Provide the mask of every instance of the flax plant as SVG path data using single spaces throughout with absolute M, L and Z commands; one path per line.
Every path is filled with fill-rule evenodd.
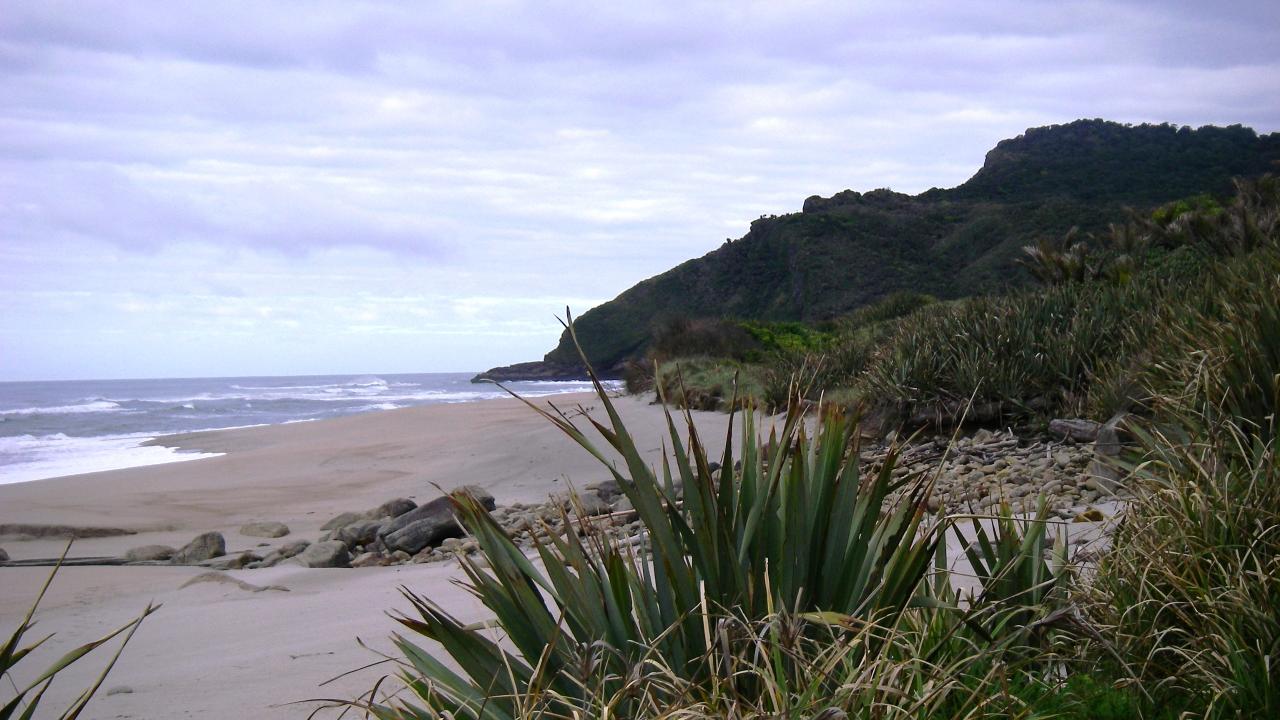
M 647 547 L 625 544 L 599 533 L 553 535 L 537 544 L 538 562 L 526 557 L 472 497 L 454 495 L 457 514 L 478 541 L 487 566 L 464 558 L 465 585 L 492 613 L 501 638 L 462 623 L 426 597 L 405 591 L 417 614 L 398 618 L 412 633 L 438 642 L 459 669 L 452 669 L 406 635 L 394 640 L 406 663 L 405 681 L 415 697 L 366 708 L 381 718 L 438 717 L 446 711 L 456 718 L 571 717 L 609 697 L 608 715 L 643 717 L 645 707 L 671 704 L 694 688 L 722 688 L 711 680 L 724 670 L 709 659 L 735 626 L 750 628 L 768 617 L 838 612 L 852 626 L 889 627 L 921 597 L 921 580 L 929 572 L 940 533 L 922 510 L 930 485 L 924 477 L 894 481 L 895 452 L 872 475 L 861 474 L 855 423 L 840 413 L 825 414 L 810 435 L 795 403 L 765 442 L 757 438 L 754 413 L 743 412 L 738 452 L 733 445 L 733 417 L 717 472 L 690 416 L 686 415 L 687 441 L 667 411 L 669 450 L 659 469 L 650 468 L 597 377 L 591 376 L 607 418 L 588 420 L 590 433 L 561 411 L 528 404 L 609 469 L 644 525 Z M 757 674 L 731 673 L 734 696 L 753 699 L 769 692 L 770 682 Z M 876 644 L 859 649 L 860 654 L 878 652 Z M 903 497 L 895 504 L 887 501 L 893 492 Z

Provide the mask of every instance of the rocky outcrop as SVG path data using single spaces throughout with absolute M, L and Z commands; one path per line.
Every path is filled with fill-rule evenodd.
M 564 364 L 544 361 L 519 363 L 490 369 L 473 377 L 471 382 L 475 383 L 489 381 L 505 382 L 510 381 L 565 381 L 586 380 L 588 376 L 584 367 L 578 364 Z M 603 374 L 609 379 L 618 379 L 621 373 L 614 372 Z
M 225 554 L 225 540 L 221 533 L 215 532 L 207 532 L 196 537 L 172 556 L 171 562 L 176 565 L 190 565 L 221 556 Z

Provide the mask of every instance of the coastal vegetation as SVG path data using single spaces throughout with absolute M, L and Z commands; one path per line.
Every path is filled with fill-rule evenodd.
M 1151 413 L 1131 426 L 1137 442 L 1118 462 L 1131 495 L 1111 548 L 1089 565 L 1067 554 L 1064 528 L 1043 511 L 1016 517 L 1005 503 L 988 514 L 929 514 L 924 511 L 934 482 L 929 473 L 896 473 L 897 448 L 869 469 L 859 462 L 857 422 L 834 406 L 822 411 L 812 432 L 805 428 L 797 396 L 767 441 L 756 436 L 754 413 L 742 413 L 740 443 L 713 462 L 689 417 L 684 435 L 668 413 L 670 453 L 658 472 L 645 464 L 602 384 L 596 387 L 607 418 L 584 431 L 568 416 L 530 405 L 608 467 L 641 519 L 647 542 L 629 542 L 585 528 L 536 542 L 538 562 L 529 559 L 466 493 L 454 495 L 455 509 L 481 545 L 479 557 L 460 557 L 469 590 L 495 615 L 491 622 L 466 626 L 428 598 L 405 590 L 414 612 L 399 618 L 410 634 L 395 638 L 408 694 L 358 703 L 381 718 L 713 718 L 903 718 L 1054 717 L 1081 718 L 1266 717 L 1280 710 L 1280 677 L 1273 660 L 1280 645 L 1280 501 L 1275 429 L 1280 342 L 1280 267 L 1274 247 L 1263 281 L 1239 293 L 1198 356 L 1165 364 L 1145 379 Z M 948 557 L 948 537 L 961 552 L 962 566 Z M 622 457 L 621 468 L 608 461 L 610 449 Z
M 715 321 L 726 318 L 759 322 L 826 323 L 899 292 L 928 295 L 945 300 L 1006 293 L 1034 285 L 1034 278 L 1016 265 L 1024 247 L 1077 230 L 1078 238 L 1108 235 L 1109 228 L 1177 200 L 1201 210 L 1200 201 L 1219 202 L 1232 193 L 1232 178 L 1252 178 L 1274 170 L 1280 157 L 1280 132 L 1261 136 L 1242 126 L 1189 128 L 1165 124 L 1132 126 L 1100 120 L 1080 120 L 1068 124 L 1029 129 L 1022 136 L 997 143 L 973 178 L 952 189 L 934 189 L 912 196 L 883 189 L 862 193 L 849 190 L 804 201 L 802 212 L 760 217 L 744 236 L 645 281 L 583 314 L 576 329 L 591 364 L 606 375 L 620 376 L 627 361 L 643 359 L 663 325 L 681 321 Z M 582 376 L 583 369 L 567 333 L 541 363 L 527 363 L 507 374 L 495 368 L 491 378 Z M 1183 206 L 1171 206 L 1166 211 L 1176 218 Z
M 612 535 L 603 521 L 566 508 L 555 531 L 536 537 L 531 559 L 466 492 L 453 495 L 454 511 L 479 544 L 478 555 L 460 557 L 466 586 L 493 615 L 489 622 L 469 626 L 412 589 L 396 643 L 405 690 L 391 697 L 373 690 L 356 705 L 381 718 L 1029 718 L 1236 718 L 1280 715 L 1280 439 L 1280 180 L 1266 174 L 1212 190 L 1181 178 L 1167 187 L 1190 191 L 1177 200 L 1148 185 L 1129 188 L 1133 196 L 1162 204 L 1095 215 L 1017 249 L 1026 279 L 995 292 L 960 296 L 928 286 L 899 288 L 848 312 L 796 319 L 770 314 L 660 317 L 626 368 L 629 388 L 652 388 L 667 407 L 667 451 L 660 468 L 647 466 L 582 347 L 579 324 L 567 319 L 566 337 L 594 381 L 605 417 L 581 419 L 529 404 L 607 468 L 643 528 L 639 536 Z M 914 429 L 960 434 L 973 425 L 1011 426 L 1036 435 L 1058 418 L 1078 418 L 1115 445 L 1094 468 L 1124 500 L 1108 544 L 1091 555 L 1069 553 L 1068 526 L 1047 504 L 996 496 L 967 512 L 935 502 L 947 449 L 935 464 L 904 461 Z M 1058 134 L 1128 132 L 1086 122 L 1000 144 L 971 184 L 948 192 L 953 199 L 1035 195 L 1052 205 L 1056 182 L 1022 172 L 1017 159 L 1046 152 Z M 722 409 L 739 419 L 722 456 L 712 458 L 686 410 L 690 407 Z M 839 201 L 887 207 L 921 200 L 875 193 Z M 1180 142 L 1190 131 L 1144 127 L 1143 136 Z M 868 458 L 861 445 L 864 437 L 889 438 L 883 454 Z M 1210 144 L 1244 137 L 1229 129 L 1192 137 Z M 1121 185 L 1081 189 L 1079 199 L 1115 196 Z M 1059 174 L 1072 165 L 1066 157 L 1042 165 Z M 1113 167 L 1131 181 L 1143 169 Z

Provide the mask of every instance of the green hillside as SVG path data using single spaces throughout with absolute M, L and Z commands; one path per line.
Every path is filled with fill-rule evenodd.
M 1167 125 L 1130 126 L 1101 120 L 1082 120 L 1030 130 L 1017 138 L 1001 141 L 986 157 L 983 167 L 967 182 L 953 189 L 932 189 L 913 197 L 883 189 L 862 193 L 846 190 L 829 198 L 809 197 L 799 213 L 759 218 L 742 238 L 640 283 L 578 318 L 577 333 L 594 366 L 616 375 L 622 363 L 642 353 L 657 327 L 676 318 L 726 318 L 815 322 L 835 318 L 899 291 L 923 293 L 944 299 L 1002 292 L 1031 280 L 1014 262 L 1023 247 L 1045 237 L 1059 237 L 1075 225 L 1087 233 L 1126 216 L 1126 208 L 1145 210 L 1176 199 L 1199 194 L 1227 195 L 1232 177 L 1257 175 L 1276 168 L 1280 158 L 1280 132 L 1262 136 L 1243 126 L 1190 128 Z M 567 336 L 542 361 L 489 371 L 492 377 L 566 377 L 582 373 Z

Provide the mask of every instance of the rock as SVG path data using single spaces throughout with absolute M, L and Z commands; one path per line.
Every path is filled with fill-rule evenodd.
M 1078 442 L 1092 442 L 1097 438 L 1100 427 L 1099 423 L 1084 419 L 1055 419 L 1050 422 L 1049 427 L 1050 432 Z
M 1128 414 L 1121 413 L 1114 416 L 1099 428 L 1094 448 L 1095 455 L 1099 455 L 1107 457 L 1115 457 L 1119 455 L 1122 449 L 1124 441 L 1128 435 L 1127 428 Z
M 126 561 L 131 562 L 163 561 L 168 560 L 174 556 L 177 551 L 170 546 L 154 544 L 132 548 L 125 553 L 124 557 Z
M 410 554 L 401 550 L 397 550 L 391 554 L 391 558 L 393 561 L 402 563 L 410 561 L 412 558 Z
M 311 543 L 305 540 L 299 540 L 287 544 L 267 554 L 260 562 L 255 564 L 258 567 L 272 567 L 287 559 L 294 557 L 304 551 Z
M 387 501 L 367 513 L 367 517 L 372 520 L 388 518 L 394 518 L 404 514 L 416 508 L 417 504 L 412 500 L 405 498 L 396 498 Z
M 106 696 L 111 696 L 121 694 L 131 694 L 135 691 L 130 687 L 121 685 L 122 686 L 116 686 L 111 688 L 106 691 Z
M 448 538 L 458 537 L 464 534 L 464 530 L 458 523 L 449 509 L 441 509 L 437 514 L 417 520 L 381 538 L 386 547 L 393 551 L 402 551 L 412 555 L 429 546 L 433 546 Z
M 225 554 L 225 540 L 221 533 L 215 532 L 209 532 L 199 535 L 173 555 L 171 562 L 176 565 L 189 565 L 196 564 L 202 561 L 221 556 Z
M 576 512 L 580 509 L 583 515 L 589 517 L 612 513 L 612 507 L 601 496 L 594 492 L 586 492 L 576 496 L 576 508 L 574 499 L 570 498 L 566 499 L 563 506 L 568 512 Z
M 326 541 L 310 545 L 294 559 L 306 567 L 315 568 L 343 568 L 350 567 L 350 555 L 346 545 L 338 541 Z
M 1086 510 L 1078 514 L 1073 518 L 1073 522 L 1077 523 L 1094 522 L 1099 522 L 1105 520 L 1105 516 L 1098 508 L 1091 507 Z
M 8 562 L 10 558 L 8 554 L 0 547 L 0 562 Z
M 465 532 L 453 516 L 453 507 L 449 497 L 441 497 L 424 504 L 387 522 L 378 535 L 389 550 L 400 550 L 413 555 L 428 546 L 437 544 L 445 538 L 461 536 Z M 483 489 L 475 486 L 465 486 L 454 493 L 469 493 L 488 510 L 492 511 L 495 507 L 493 496 Z
M 253 537 L 274 538 L 282 537 L 290 533 L 290 529 L 284 523 L 273 521 L 254 521 L 242 525 L 238 532 L 242 535 Z
M 610 479 L 586 486 L 587 491 L 594 491 L 598 496 L 607 501 L 613 501 L 616 497 L 621 495 L 622 491 L 616 480 Z
M 386 520 L 370 520 L 351 524 L 335 530 L 332 538 L 351 547 L 373 543 L 377 538 Z
M 197 564 L 203 567 L 207 567 L 213 570 L 222 570 L 241 569 L 252 563 L 260 562 L 262 558 L 254 553 L 246 551 L 242 553 L 215 558 L 203 561 Z
M 332 518 L 321 526 L 320 530 L 333 530 L 366 519 L 366 514 L 348 511 L 340 514 Z
M 614 502 L 612 507 L 614 512 L 624 512 L 633 511 L 634 507 L 630 499 L 625 496 L 619 496 Z
M 350 565 L 354 568 L 378 566 L 384 566 L 390 563 L 388 557 L 372 552 L 366 552 L 357 556 L 351 561 Z

